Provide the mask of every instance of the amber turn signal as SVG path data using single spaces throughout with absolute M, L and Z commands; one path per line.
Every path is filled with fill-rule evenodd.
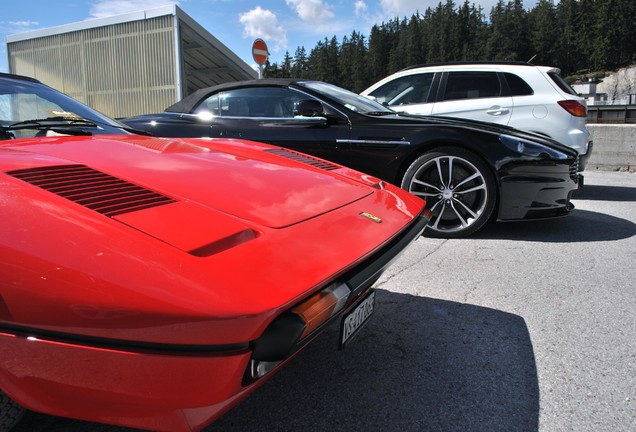
M 306 326 L 301 336 L 301 339 L 309 335 L 333 316 L 342 310 L 345 305 L 350 293 L 349 288 L 344 284 L 334 285 L 327 288 L 310 297 L 291 310 L 293 313 L 301 317 L 306 324 Z

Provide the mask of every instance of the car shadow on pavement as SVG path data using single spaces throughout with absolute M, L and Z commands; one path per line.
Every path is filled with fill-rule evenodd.
M 628 202 L 636 202 L 636 188 L 631 187 L 596 185 L 585 185 L 582 189 L 575 191 L 573 195 L 573 200 L 592 200 L 605 201 Z
M 208 428 L 204 432 L 285 431 L 320 432 L 395 431 L 406 432 L 439 431 L 444 432 L 487 431 L 491 432 L 538 431 L 539 395 L 537 372 L 532 344 L 525 321 L 517 315 L 478 306 L 390 292 L 378 288 L 374 316 L 344 351 L 337 351 L 338 329 L 330 329 L 318 338 L 260 388 Z M 53 417 L 29 412 L 14 432 L 133 432 L 133 429 Z
M 338 329 L 328 330 L 250 396 L 208 428 L 204 432 L 270 432 L 289 431 L 315 432 L 400 431 L 487 432 L 537 431 L 539 419 L 539 388 L 533 348 L 525 321 L 517 315 L 472 305 L 390 292 L 378 288 L 374 316 L 344 351 L 337 351 Z M 120 427 L 60 418 L 29 412 L 14 432 L 132 432 L 137 430 Z
M 114 426 L 103 424 L 58 417 L 49 416 L 44 414 L 28 411 L 24 416 L 20 422 L 11 432 L 143 432 L 138 429 Z
M 506 222 L 489 223 L 469 239 L 498 239 L 558 243 L 566 243 L 608 241 L 625 239 L 636 235 L 636 224 L 629 220 L 601 213 L 585 210 L 576 209 L 570 215 L 560 218 L 530 221 Z
M 373 318 L 345 351 L 336 351 L 338 332 L 334 330 L 322 335 L 268 382 L 205 431 L 209 432 L 258 431 L 399 431 L 403 432 L 428 431 L 456 432 L 465 431 L 538 431 L 539 397 L 537 372 L 531 340 L 524 320 L 520 316 L 482 307 L 378 290 L 376 308 Z

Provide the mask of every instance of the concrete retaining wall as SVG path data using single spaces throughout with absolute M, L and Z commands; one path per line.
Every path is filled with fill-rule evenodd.
M 587 126 L 591 133 L 594 144 L 593 151 L 587 166 L 585 170 L 605 170 L 636 171 L 636 125 L 628 124 L 588 124 Z

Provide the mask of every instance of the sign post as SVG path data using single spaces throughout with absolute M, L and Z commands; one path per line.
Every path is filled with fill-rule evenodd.
M 252 55 L 254 60 L 259 66 L 259 79 L 261 79 L 263 74 L 263 66 L 267 61 L 269 54 L 266 43 L 260 38 L 254 41 L 252 47 Z

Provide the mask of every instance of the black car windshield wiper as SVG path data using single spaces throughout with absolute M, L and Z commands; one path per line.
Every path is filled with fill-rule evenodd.
M 54 116 L 41 119 L 33 119 L 17 122 L 9 125 L 4 128 L 7 130 L 11 130 L 35 128 L 51 126 L 67 126 L 90 127 L 97 127 L 96 123 L 90 120 L 81 117 L 69 116 Z
M 74 135 L 90 135 L 90 132 L 80 129 L 83 128 L 96 128 L 99 126 L 94 122 L 80 117 L 70 116 L 55 116 L 41 119 L 32 119 L 18 122 L 2 127 L 3 131 L 22 130 L 28 129 L 60 131 L 65 134 Z

